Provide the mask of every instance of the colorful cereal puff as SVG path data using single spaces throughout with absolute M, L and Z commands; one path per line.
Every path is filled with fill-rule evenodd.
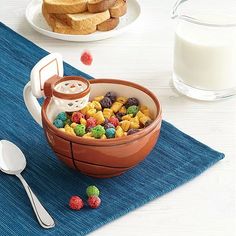
M 74 129 L 74 133 L 75 131 L 76 135 L 82 137 L 86 132 L 86 126 L 82 124 L 77 125 Z
M 91 132 L 92 132 L 92 136 L 98 139 L 102 137 L 105 133 L 105 130 L 103 126 L 99 125 L 97 125 L 97 126 L 93 128 Z

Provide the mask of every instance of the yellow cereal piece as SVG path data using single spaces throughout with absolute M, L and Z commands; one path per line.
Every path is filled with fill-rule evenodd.
M 118 97 L 116 101 L 121 103 L 124 104 L 127 102 L 128 98 L 126 97 L 121 96 L 119 97 Z
M 88 105 L 88 109 L 94 109 L 95 108 L 95 104 L 91 103 L 93 102 L 88 102 L 87 107 Z
M 65 130 L 66 131 L 70 129 L 71 128 L 67 123 L 64 128 Z
M 82 124 L 86 126 L 87 122 L 84 118 L 81 118 L 80 120 L 80 124 Z
M 136 115 L 138 118 L 139 119 L 144 116 L 146 116 L 140 111 L 138 111 L 138 113 Z
M 147 121 L 151 120 L 151 118 L 147 116 L 144 116 L 139 119 L 142 124 L 144 125 Z
M 86 138 L 95 139 L 92 135 L 92 134 L 93 133 L 89 132 L 85 134 L 81 137 Z
M 67 126 L 66 124 L 64 128 L 66 133 L 71 135 L 76 136 L 76 135 L 73 128 L 71 127 L 67 124 Z
M 87 116 L 92 117 L 96 114 L 96 109 L 94 108 L 89 110 L 88 110 L 86 114 Z
M 101 104 L 97 101 L 92 101 L 92 105 L 93 104 L 95 109 L 98 110 L 102 110 Z
M 60 131 L 65 132 L 65 128 L 59 128 Z
M 70 125 L 73 129 L 78 125 L 78 124 L 74 122 Z
M 140 127 L 139 123 L 134 122 L 130 122 L 130 129 L 136 129 L 140 128 Z
M 88 111 L 88 107 L 86 105 L 84 108 L 80 110 L 81 113 L 85 115 L 86 115 L 87 111 Z
M 124 130 L 122 131 L 126 131 L 125 132 L 129 130 L 131 122 L 127 120 L 122 121 L 120 122 L 121 128 Z
M 94 109 L 95 107 L 95 105 L 90 102 L 88 102 L 88 104 L 82 109 L 79 111 L 83 114 L 86 115 L 87 113 L 90 109 Z
M 113 109 L 113 112 L 117 113 L 115 112 L 118 112 L 123 105 L 121 102 L 114 102 L 111 107 L 112 111 Z
M 124 113 L 126 114 L 127 110 L 125 106 L 122 106 L 119 111 L 119 112 Z
M 126 133 L 125 131 L 123 136 L 127 136 L 127 131 Z
M 123 130 L 121 127 L 122 126 L 117 126 L 116 128 L 116 132 L 115 137 L 122 137 L 124 135 L 124 131 Z
M 150 111 L 148 107 L 144 105 L 141 105 L 140 110 L 145 116 L 149 116 L 150 118 Z
M 100 139 L 107 139 L 106 135 L 104 134 L 103 134 Z
M 148 107 L 144 105 L 141 105 L 139 110 L 143 113 L 143 111 L 148 109 Z
M 113 114 L 113 110 L 112 110 L 108 108 L 104 108 L 103 113 L 104 117 L 109 119 L 112 115 Z
M 133 116 L 133 114 L 128 114 L 124 116 L 123 115 L 122 120 L 126 120 L 130 121 Z
M 149 116 L 150 118 L 150 110 L 148 109 L 144 110 L 143 112 L 145 116 Z
M 103 111 L 98 111 L 97 113 L 92 116 L 96 119 L 98 125 L 103 123 L 105 120 L 104 116 L 102 112 Z
M 139 125 L 139 119 L 136 115 L 135 117 L 130 119 L 130 122 L 138 123 Z
M 93 100 L 99 102 L 105 97 L 103 96 L 98 96 L 93 99 Z

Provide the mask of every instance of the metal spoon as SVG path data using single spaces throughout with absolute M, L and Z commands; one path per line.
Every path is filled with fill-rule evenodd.
M 29 198 L 39 223 L 43 228 L 51 228 L 55 226 L 54 220 L 52 218 L 49 214 L 41 204 L 38 199 L 35 195 L 22 176 L 21 173 L 25 168 L 26 166 L 26 160 L 24 155 L 20 149 L 14 144 L 6 140 L 1 140 L 0 143 L 0 170 L 6 174 L 15 175 L 19 178 L 25 189 Z

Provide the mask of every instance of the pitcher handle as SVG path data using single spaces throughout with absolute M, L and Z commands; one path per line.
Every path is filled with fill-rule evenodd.
M 177 0 L 174 6 L 172 11 L 171 18 L 174 19 L 178 17 L 177 9 L 178 9 L 181 4 L 189 0 Z
M 36 122 L 42 127 L 41 109 L 40 103 L 39 105 L 37 98 L 32 94 L 31 86 L 31 82 L 29 82 L 25 85 L 24 89 L 23 94 L 25 104 L 28 110 Z

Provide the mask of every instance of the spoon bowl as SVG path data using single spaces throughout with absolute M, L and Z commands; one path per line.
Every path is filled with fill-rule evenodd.
M 26 160 L 24 155 L 20 149 L 14 144 L 6 140 L 0 140 L 0 170 L 5 173 L 8 174 L 17 176 L 20 180 L 24 187 L 29 198 L 34 211 L 40 225 L 44 228 L 51 228 L 55 226 L 55 222 L 46 210 L 39 201 L 21 174 L 21 172 L 25 169 L 26 165 Z
M 25 169 L 26 165 L 26 160 L 24 155 L 20 149 L 14 144 L 6 140 L 1 140 L 0 143 L 0 168 L 2 172 L 13 175 L 19 174 Z

